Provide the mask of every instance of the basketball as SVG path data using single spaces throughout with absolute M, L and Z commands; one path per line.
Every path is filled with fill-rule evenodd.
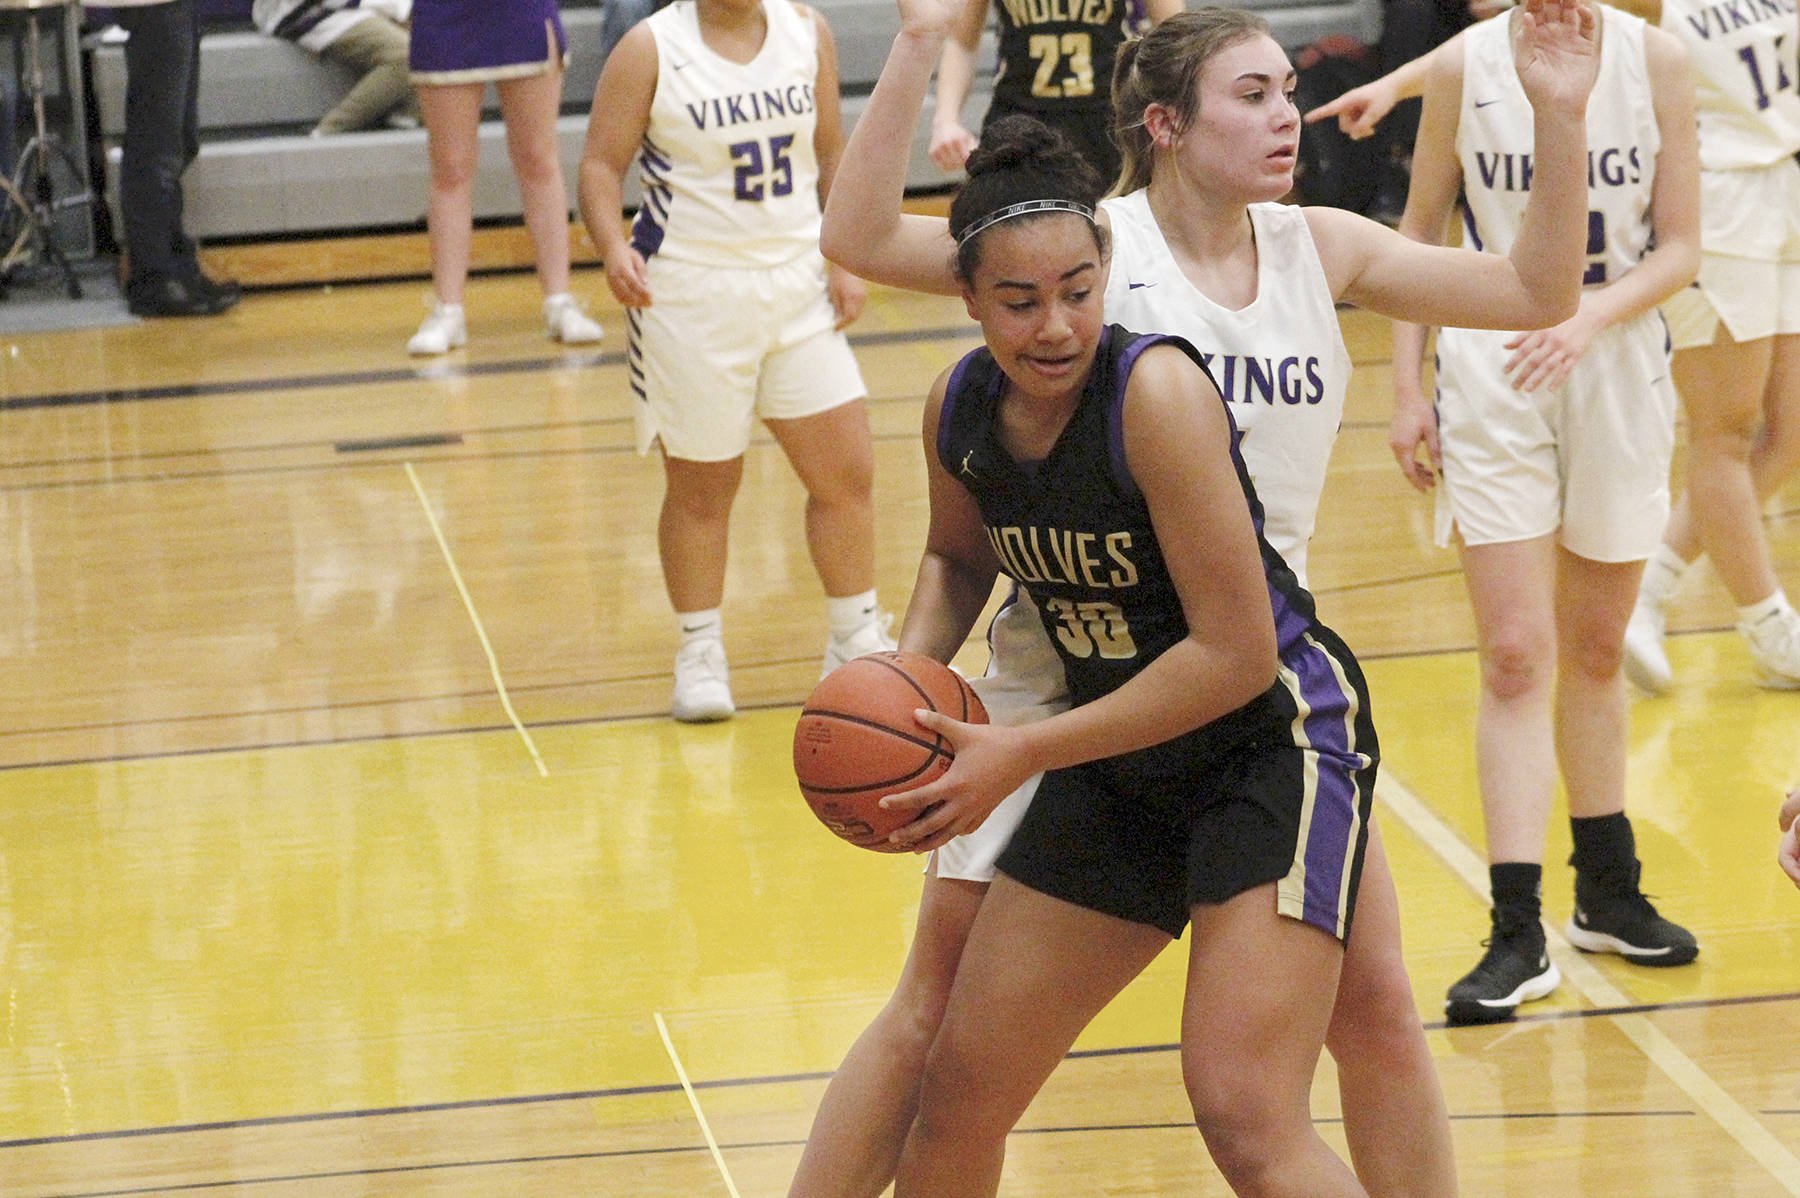
M 820 821 L 850 844 L 879 851 L 898 851 L 886 841 L 890 832 L 917 817 L 917 812 L 883 810 L 878 801 L 887 795 L 916 788 L 943 775 L 954 756 L 948 740 L 919 726 L 912 713 L 920 708 L 938 711 L 962 722 L 987 723 L 987 713 L 969 683 L 947 666 L 920 654 L 890 650 L 858 657 L 840 666 L 819 683 L 805 703 L 793 739 L 794 770 L 802 793 Z

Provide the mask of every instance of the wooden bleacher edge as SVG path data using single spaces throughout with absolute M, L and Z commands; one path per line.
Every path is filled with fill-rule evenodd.
M 210 274 L 237 280 L 252 290 L 429 279 L 430 263 L 428 236 L 424 231 L 401 231 L 352 236 L 256 240 L 203 248 L 202 259 Z M 477 228 L 471 246 L 471 274 L 532 270 L 534 259 L 533 246 L 521 221 Z M 572 264 L 578 269 L 600 267 L 600 257 L 581 222 L 571 222 Z M 948 211 L 948 195 L 924 194 L 907 198 L 906 211 L 942 215 Z

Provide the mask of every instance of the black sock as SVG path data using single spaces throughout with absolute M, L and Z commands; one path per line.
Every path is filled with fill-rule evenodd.
M 1522 862 L 1506 862 L 1489 865 L 1490 886 L 1495 913 L 1504 915 L 1508 924 L 1526 924 L 1535 927 L 1541 918 L 1541 888 L 1542 864 Z
M 1569 863 L 1576 869 L 1578 884 L 1585 883 L 1608 890 L 1635 886 L 1637 861 L 1633 829 L 1627 816 L 1621 812 L 1604 816 L 1570 819 L 1573 847 Z

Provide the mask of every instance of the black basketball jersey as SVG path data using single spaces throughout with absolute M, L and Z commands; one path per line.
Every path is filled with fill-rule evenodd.
M 1040 112 L 1072 108 L 1109 108 L 1115 58 L 1121 43 L 1148 23 L 1144 0 L 996 0 L 999 31 L 998 67 L 993 90 L 994 100 L 1008 107 Z
M 952 371 L 940 417 L 936 450 L 944 468 L 974 496 L 1001 568 L 1029 591 L 1063 662 L 1072 698 L 1082 704 L 1115 690 L 1188 633 L 1185 614 L 1154 533 L 1148 506 L 1125 461 L 1121 412 L 1127 381 L 1141 353 L 1154 344 L 1178 345 L 1199 365 L 1199 353 L 1178 337 L 1137 335 L 1112 324 L 1104 330 L 1093 368 L 1071 419 L 1042 463 L 1020 464 L 1000 443 L 996 416 L 1007 378 L 985 348 L 970 352 Z M 1234 427 L 1232 456 L 1257 532 L 1275 613 L 1278 639 L 1284 653 L 1315 626 L 1312 600 L 1279 556 L 1261 538 L 1261 510 L 1237 448 Z M 1177 741 L 1232 739 L 1271 715 L 1265 698 Z

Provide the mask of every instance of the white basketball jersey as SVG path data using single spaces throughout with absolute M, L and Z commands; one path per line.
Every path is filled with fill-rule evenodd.
M 1660 26 L 1681 39 L 1689 51 L 1695 86 L 1701 166 L 1708 170 L 1728 170 L 1771 165 L 1800 150 L 1800 93 L 1797 89 L 1796 45 L 1800 43 L 1800 20 L 1794 0 L 1663 0 Z
M 768 32 L 754 60 L 742 65 L 723 58 L 704 44 L 693 0 L 680 0 L 646 19 L 657 41 L 658 77 L 650 117 L 638 159 L 643 199 L 632 233 L 632 244 L 647 258 L 657 255 L 715 266 L 756 268 L 782 264 L 817 248 L 819 232 L 818 169 L 814 141 L 818 55 L 816 26 L 787 0 L 762 0 Z
M 1227 309 L 1208 298 L 1183 275 L 1149 207 L 1147 192 L 1141 190 L 1102 202 L 1111 222 L 1114 255 L 1104 304 L 1108 318 L 1135 332 L 1180 334 L 1199 349 L 1243 436 L 1241 451 L 1265 512 L 1264 536 L 1305 583 L 1307 545 L 1313 530 L 1331 449 L 1341 423 L 1351 363 L 1343 341 L 1333 298 L 1303 213 L 1287 204 L 1254 204 L 1249 209 L 1257 245 L 1258 273 L 1256 298 L 1240 310 Z
M 1583 286 L 1601 286 L 1616 279 L 1640 260 L 1651 237 L 1650 204 L 1660 139 L 1644 51 L 1644 21 L 1602 4 L 1603 29 L 1599 73 L 1586 112 L 1589 167 L 1588 257 Z M 1517 76 L 1508 35 L 1510 14 L 1503 13 L 1465 31 L 1465 65 L 1457 148 L 1462 167 L 1466 224 L 1473 247 L 1503 255 L 1511 252 L 1529 198 L 1534 142 L 1533 112 Z

